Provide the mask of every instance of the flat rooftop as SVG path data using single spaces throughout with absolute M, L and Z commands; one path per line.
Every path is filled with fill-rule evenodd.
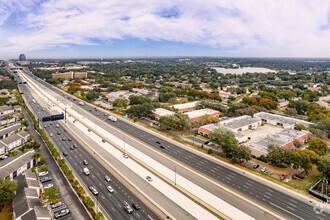
M 226 127 L 233 129 L 235 129 L 243 127 L 256 123 L 260 121 L 260 119 L 252 118 L 251 116 L 245 115 L 243 116 L 242 116 L 230 119 L 223 121 L 220 122 L 220 124 Z
M 220 113 L 219 111 L 207 108 L 205 109 L 196 110 L 184 113 L 184 114 L 188 115 L 188 116 L 190 119 L 204 116 L 205 115 L 221 114 Z
M 30 161 L 32 160 L 32 157 L 34 153 L 33 149 L 32 151 L 29 151 L 22 155 L 18 156 L 12 160 L 0 167 L 0 177 L 3 178 L 4 178 L 10 175 L 11 173 Z M 10 158 L 8 158 L 4 160 L 8 160 Z
M 302 124 L 306 126 L 307 127 L 313 124 L 313 123 L 298 119 L 288 117 L 274 114 L 263 112 L 258 112 L 260 113 L 255 113 L 253 117 L 257 117 L 270 120 L 277 121 L 283 124 L 295 125 L 296 124 Z
M 162 108 L 156 108 L 153 112 L 153 113 L 158 115 L 162 117 L 165 116 L 167 116 L 175 114 L 175 112 Z
M 170 106 L 172 108 L 180 110 L 182 109 L 195 107 L 196 106 L 198 105 L 199 101 L 194 101 L 196 102 L 191 102 L 180 104 L 178 104 Z

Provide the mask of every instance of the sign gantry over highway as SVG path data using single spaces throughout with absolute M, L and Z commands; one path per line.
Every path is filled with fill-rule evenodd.
M 63 113 L 61 114 L 54 115 L 43 117 L 42 118 L 42 122 L 51 121 L 61 120 L 64 119 L 64 115 Z

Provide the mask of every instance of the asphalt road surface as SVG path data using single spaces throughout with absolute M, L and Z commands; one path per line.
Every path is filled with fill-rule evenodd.
M 53 135 L 51 138 L 53 143 L 56 145 L 60 153 L 67 152 L 68 156 L 64 157 L 73 169 L 75 174 L 82 180 L 86 192 L 97 201 L 104 209 L 108 218 L 111 219 L 159 219 L 159 217 L 142 202 L 97 161 L 94 157 L 87 152 L 84 147 L 79 144 L 69 133 L 64 131 L 64 129 L 59 122 L 46 122 L 41 124 L 43 128 L 48 134 L 52 133 Z M 32 101 L 33 97 L 28 93 L 30 92 L 24 89 L 24 94 L 37 118 L 41 119 L 42 117 L 51 115 L 47 111 L 47 109 L 42 108 L 37 101 L 36 103 Z M 124 209 L 123 204 L 125 203 L 132 204 L 132 202 L 136 202 L 140 205 L 140 210 L 134 210 L 133 214 L 128 214 Z M 91 184 L 99 191 L 98 196 L 93 195 L 88 189 Z M 90 175 L 86 176 L 83 172 L 83 167 L 87 167 L 90 171 Z M 107 186 L 111 186 L 114 190 L 113 194 L 107 191 Z M 70 146 L 74 144 L 78 145 L 74 150 L 70 150 Z M 111 182 L 106 182 L 105 177 L 106 175 L 111 178 Z M 86 166 L 83 164 L 83 160 L 87 160 L 89 164 Z M 55 127 L 57 123 L 60 127 Z M 59 135 L 56 133 L 58 132 L 62 133 Z M 62 141 L 64 137 L 66 141 Z M 70 137 L 71 141 L 67 141 Z
M 313 208 L 315 204 L 309 204 L 302 201 L 273 187 L 271 187 L 224 166 L 178 146 L 144 130 L 132 125 L 121 119 L 114 123 L 113 123 L 108 120 L 105 121 L 140 140 L 157 149 L 159 149 L 159 145 L 155 141 L 160 140 L 165 148 L 162 152 L 176 159 L 201 172 L 218 181 L 227 185 L 264 206 L 268 207 L 287 217 L 294 219 L 330 219 L 330 214 L 324 211 L 323 213 L 315 212 Z M 85 102 L 83 106 L 78 105 L 79 107 L 87 111 L 104 120 L 107 116 L 103 114 L 98 115 L 99 111 L 93 111 L 94 106 L 91 105 Z M 63 92 L 56 89 L 52 90 L 64 97 L 69 98 L 68 101 L 72 101 L 72 98 Z M 51 89 L 52 89 L 52 86 L 43 81 L 37 80 Z M 78 104 L 79 100 L 76 99 L 75 103 Z M 31 77 L 35 77 L 33 75 L 29 73 Z

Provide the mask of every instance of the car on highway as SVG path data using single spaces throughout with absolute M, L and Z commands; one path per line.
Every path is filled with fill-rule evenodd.
M 101 140 L 103 141 L 101 142 L 106 143 L 106 140 L 104 139 Z
M 48 175 L 49 172 L 47 171 L 42 171 L 44 172 L 40 172 L 38 176 L 40 177 Z
M 267 170 L 267 168 L 265 167 L 260 170 L 265 173 Z
M 74 150 L 74 148 L 71 144 L 70 149 L 70 150 Z
M 107 190 L 111 193 L 115 192 L 114 191 L 114 190 L 111 186 L 107 186 Z
M 70 142 L 71 142 L 71 139 L 70 138 L 66 139 Z
M 61 135 L 61 132 L 59 131 L 56 133 L 59 135 Z
M 69 154 L 67 152 L 63 152 L 63 156 L 67 156 Z
M 112 181 L 110 180 L 112 179 L 108 176 L 105 176 L 105 180 L 108 182 Z
M 134 203 L 133 201 L 132 206 L 134 209 L 139 210 L 140 209 L 139 205 L 135 202 Z
M 282 180 L 282 181 L 286 179 L 287 175 L 283 174 L 280 176 L 280 180 Z
M 45 177 L 40 178 L 40 182 L 43 183 L 47 182 L 52 180 L 52 178 L 47 176 Z
M 53 125 L 52 121 L 50 124 L 51 125 Z
M 75 143 L 73 144 L 74 148 L 78 148 L 77 144 Z
M 259 168 L 259 164 L 254 164 L 253 167 L 255 169 Z
M 52 209 L 59 207 L 65 204 L 63 203 L 65 202 L 59 201 L 61 202 L 58 202 L 52 205 L 51 206 Z
M 92 130 L 88 129 L 88 133 L 89 132 Z
M 44 189 L 46 189 L 50 188 L 54 186 L 52 183 L 50 183 L 46 185 L 45 184 Z
M 88 168 L 86 167 L 84 167 L 83 172 L 86 174 L 84 175 L 89 175 L 90 173 Z
M 66 138 L 64 137 L 62 137 L 62 141 L 66 141 Z
M 161 142 L 160 141 L 156 141 L 157 144 L 161 144 Z
M 56 124 L 56 128 L 59 128 L 59 124 Z
M 89 189 L 94 195 L 98 195 L 98 191 L 96 189 L 92 184 L 91 186 L 90 184 Z
M 147 181 L 152 182 L 153 181 L 152 177 L 148 176 L 146 176 L 146 180 L 149 180 Z
M 44 125 L 44 128 L 47 128 L 47 125 Z
M 124 203 L 124 208 L 127 213 L 132 214 L 133 213 L 133 209 L 126 203 Z
M 69 214 L 70 212 L 70 210 L 68 209 L 64 209 L 60 211 L 55 213 L 54 216 L 56 219 L 57 219 Z
M 64 132 L 67 132 L 66 128 L 65 130 L 64 128 Z
M 123 155 L 124 158 L 128 159 L 129 157 L 125 152 Z
M 83 164 L 85 165 L 89 165 L 88 164 L 87 160 L 83 160 Z
M 107 116 L 107 113 L 104 113 L 104 116 Z
M 50 137 L 53 137 L 53 133 L 50 133 Z

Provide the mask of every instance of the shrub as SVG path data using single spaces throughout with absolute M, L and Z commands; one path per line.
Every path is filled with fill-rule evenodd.
M 48 167 L 45 165 L 44 164 L 41 168 L 41 172 L 47 172 L 48 171 Z

